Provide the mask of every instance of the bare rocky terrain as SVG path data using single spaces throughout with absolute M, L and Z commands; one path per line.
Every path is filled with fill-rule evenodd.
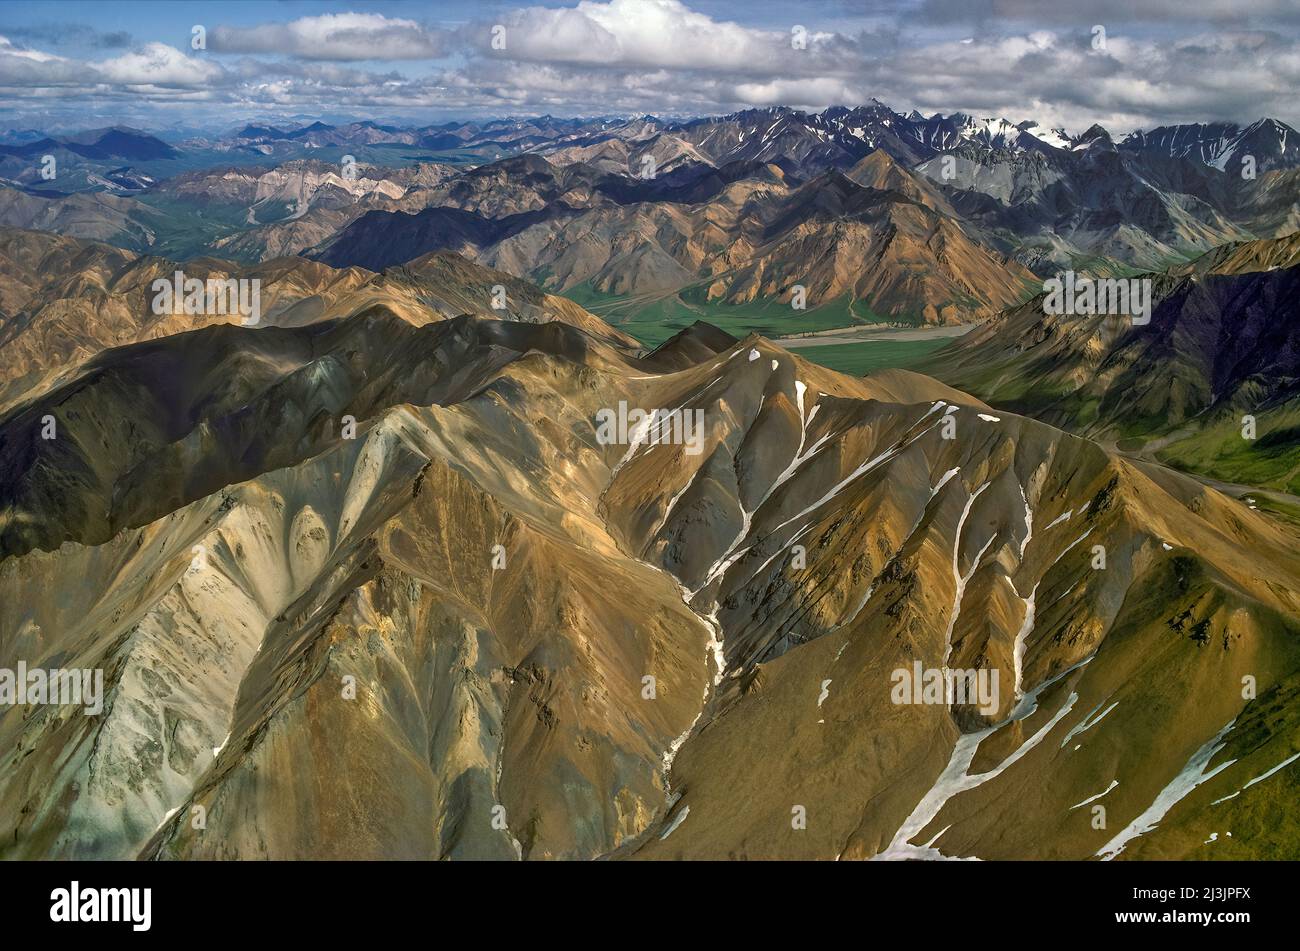
M 1293 773 L 1272 770 L 1296 756 L 1292 696 L 1300 663 L 1300 558 L 1288 528 L 1188 478 L 1113 455 L 1092 442 L 984 404 L 927 377 L 896 370 L 857 380 L 814 366 L 758 337 L 739 341 L 700 325 L 650 354 L 559 320 L 535 325 L 468 315 L 416 325 L 379 303 L 363 312 L 290 327 L 211 326 L 105 351 L 0 418 L 5 461 L 0 660 L 104 668 L 104 715 L 53 706 L 0 714 L 4 855 L 121 858 L 890 858 L 1283 857 L 1294 854 Z M 893 702 L 894 672 L 916 664 L 996 672 L 1000 688 L 993 704 Z M 598 439 L 597 414 L 618 404 L 703 411 L 699 453 L 634 426 L 621 445 Z M 42 441 L 35 420 L 56 418 L 59 438 Z

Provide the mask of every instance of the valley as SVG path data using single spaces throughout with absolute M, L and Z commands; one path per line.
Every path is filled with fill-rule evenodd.
M 883 329 L 871 327 L 848 329 L 835 329 L 798 336 L 776 338 L 779 344 L 789 351 L 806 351 L 805 358 L 834 370 L 860 376 L 882 369 L 897 368 L 907 369 L 919 364 L 929 355 L 973 328 L 968 325 L 897 329 Z

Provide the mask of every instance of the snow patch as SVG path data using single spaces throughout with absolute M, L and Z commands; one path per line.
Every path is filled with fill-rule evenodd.
M 660 837 L 661 841 L 666 839 L 686 818 L 690 810 L 690 805 L 685 805 L 676 815 L 666 830 Z
M 1098 723 L 1118 705 L 1118 700 L 1098 716 L 1097 711 L 1101 709 L 1101 703 L 1096 707 L 1067 734 L 1061 744 L 1063 750 L 1070 740 L 1090 729 Z
M 1070 811 L 1081 807 L 1102 798 L 1119 785 L 1119 780 L 1112 780 L 1111 784 L 1104 791 L 1086 799 L 1070 807 Z
M 932 500 L 938 493 L 942 489 L 944 485 L 960 472 L 960 468 L 956 467 L 947 471 L 941 478 L 937 484 L 932 489 L 930 499 Z
M 951 655 L 952 645 L 951 638 L 959 615 L 965 587 L 978 568 L 986 551 L 996 537 L 996 532 L 976 556 L 969 572 L 963 576 L 960 570 L 959 559 L 962 535 L 964 524 L 976 499 L 991 483 L 986 482 L 969 496 L 958 522 L 955 534 L 952 564 L 956 588 L 954 602 L 944 639 L 946 646 L 943 663 L 946 667 Z
M 1026 534 L 1019 547 L 1019 558 L 1023 560 L 1025 552 L 1033 534 L 1033 514 L 1023 486 L 1020 486 L 1020 491 L 1025 509 L 1025 520 Z
M 1073 513 L 1073 510 L 1067 510 L 1066 512 L 1059 516 L 1047 525 L 1045 530 L 1050 529 L 1055 526 L 1070 519 Z
M 1021 701 L 1006 720 L 974 733 L 964 734 L 958 738 L 949 762 L 934 784 L 899 828 L 888 846 L 871 860 L 912 859 L 947 859 L 933 844 L 951 827 L 945 828 L 923 846 L 915 846 L 909 841 L 936 818 L 949 800 L 961 793 L 975 788 L 999 776 L 1039 744 L 1071 710 L 1079 695 L 1073 692 L 1055 715 L 995 768 L 973 775 L 968 772 L 982 741 L 1009 723 L 1022 720 L 1037 712 L 1037 697 L 1051 685 L 1090 662 L 1095 655 L 1091 655 L 1039 686 Z
M 1195 789 L 1234 763 L 1235 759 L 1228 760 L 1206 773 L 1206 768 L 1211 760 L 1225 745 L 1227 735 L 1235 724 L 1236 717 L 1194 753 L 1183 769 L 1157 796 L 1151 805 L 1096 853 L 1104 861 L 1110 861 L 1123 852 L 1130 841 L 1154 829 L 1170 810 Z
M 1300 753 L 1296 753 L 1276 766 L 1259 776 L 1249 781 L 1234 793 L 1213 802 L 1212 805 L 1216 805 L 1220 803 L 1236 797 L 1246 789 L 1270 777 L 1291 763 L 1300 758 Z
M 1014 690 L 1014 700 L 1019 701 L 1024 694 L 1022 689 L 1024 660 L 1027 646 L 1027 638 L 1034 626 L 1036 607 L 1036 595 L 1039 585 L 1036 583 L 1031 593 L 1025 600 L 1025 614 L 1023 622 L 1015 638 L 1013 652 Z

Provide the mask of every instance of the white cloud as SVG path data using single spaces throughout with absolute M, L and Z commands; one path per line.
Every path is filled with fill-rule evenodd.
M 63 57 L 35 50 L 25 49 L 17 47 L 5 36 L 0 36 L 0 56 L 7 56 L 45 63 L 64 61 Z
M 282 54 L 306 59 L 351 61 L 370 60 L 407 60 L 436 58 L 444 53 L 444 35 L 412 20 L 386 17 L 381 14 L 349 13 L 302 17 L 285 24 L 265 24 L 247 28 L 219 26 L 210 31 L 209 46 L 213 51 Z
M 1089 23 L 1073 27 L 1046 19 L 972 31 L 959 28 L 836 33 L 791 3 L 791 22 L 807 16 L 808 48 L 794 49 L 788 29 L 757 27 L 700 13 L 686 0 L 572 0 L 564 7 L 529 6 L 499 15 L 506 30 L 506 49 L 491 50 L 493 17 L 446 34 L 410 20 L 357 12 L 308 17 L 251 28 L 212 27 L 208 34 L 209 52 L 189 54 L 158 43 L 101 63 L 67 60 L 0 40 L 0 90 L 7 100 L 66 98 L 70 110 L 86 99 L 175 102 L 187 89 L 251 115 L 261 106 L 364 116 L 408 116 L 418 121 L 473 114 L 653 112 L 668 115 L 721 113 L 751 106 L 783 104 L 804 108 L 859 104 L 873 97 L 903 111 L 961 111 L 1081 130 L 1098 121 L 1115 133 L 1172 122 L 1254 119 L 1265 114 L 1299 125 L 1300 41 L 1282 29 L 1183 28 L 1139 33 L 1109 29 L 1105 50 L 1093 50 Z M 243 57 L 216 56 L 219 51 L 243 51 Z M 416 63 L 437 53 L 456 57 Z
M 154 42 L 120 56 L 93 65 L 104 81 L 126 85 L 179 86 L 197 86 L 210 83 L 222 76 L 223 70 L 215 63 L 196 57 L 191 57 L 168 45 Z
M 818 109 L 837 104 L 858 104 L 869 98 L 869 94 L 861 87 L 836 78 L 809 78 L 789 80 L 780 79 L 757 82 L 742 82 L 731 87 L 735 100 L 751 106 L 791 105 L 797 107 Z
M 973 43 L 940 43 L 904 50 L 876 73 L 880 99 L 924 111 L 960 109 L 978 114 L 1036 119 L 1046 125 L 1063 125 L 1077 131 L 1097 121 L 1116 132 L 1170 122 L 1254 119 L 1262 114 L 1297 121 L 1293 94 L 1300 43 L 1272 34 L 1219 32 L 1174 43 L 1109 36 L 1105 50 L 1093 50 L 1085 34 L 1040 32 L 1029 35 L 978 39 Z
M 529 7 L 506 14 L 499 24 L 505 27 L 506 50 L 492 50 L 492 24 L 476 24 L 463 33 L 469 41 L 494 58 L 550 63 L 615 67 L 656 67 L 705 72 L 755 72 L 788 71 L 800 73 L 822 67 L 849 66 L 847 57 L 836 64 L 827 61 L 835 34 L 807 31 L 807 49 L 795 49 L 792 33 L 757 29 L 695 12 L 680 0 L 582 0 L 573 8 Z

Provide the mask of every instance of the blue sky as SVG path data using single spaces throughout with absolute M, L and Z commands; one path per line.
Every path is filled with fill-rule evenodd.
M 68 129 L 119 122 L 157 130 L 220 130 L 252 120 L 312 117 L 427 123 L 462 118 L 531 114 L 580 115 L 649 112 L 662 115 L 695 115 L 777 104 L 812 109 L 880 100 L 896 108 L 994 115 L 1080 129 L 1099 121 L 1116 133 L 1171 122 L 1253 119 L 1263 114 L 1300 124 L 1300 4 L 1293 0 L 1252 0 L 1243 16 L 1239 0 L 767 0 L 570 0 L 538 3 L 378 0 L 230 0 L 226 2 L 19 2 L 0 0 L 0 125 Z M 192 49 L 193 26 L 204 26 L 206 48 Z

